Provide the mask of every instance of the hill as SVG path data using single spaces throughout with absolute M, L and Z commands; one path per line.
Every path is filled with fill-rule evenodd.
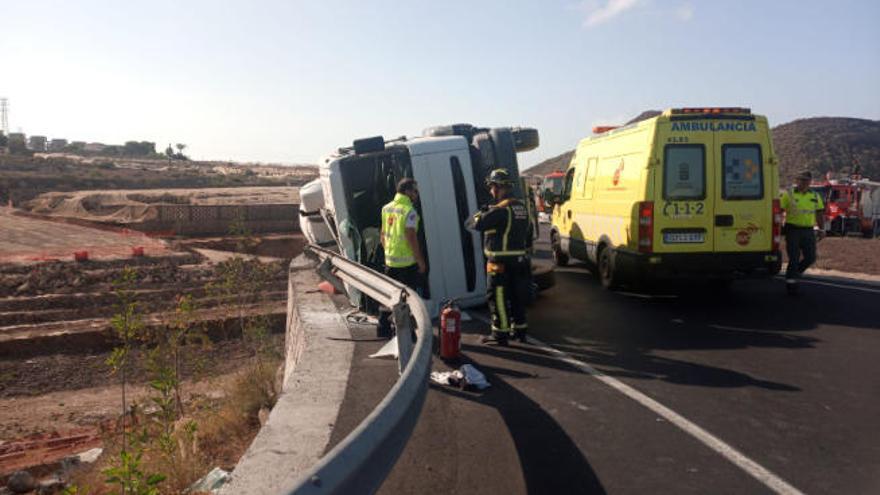
M 780 175 L 785 185 L 799 170 L 806 168 L 821 175 L 829 171 L 839 176 L 845 176 L 852 172 L 854 165 L 860 165 L 862 174 L 873 179 L 880 179 L 880 121 L 838 117 L 818 117 L 798 120 L 772 128 L 774 145 L 780 161 Z
M 840 117 L 819 117 L 800 119 L 775 127 L 771 130 L 775 148 L 780 161 L 780 174 L 782 183 L 787 184 L 798 171 L 804 168 L 810 169 L 818 176 L 830 171 L 839 176 L 845 176 L 851 173 L 854 165 L 859 164 L 863 175 L 875 180 L 880 179 L 880 121 Z M 524 175 L 536 176 L 545 174 L 555 170 L 565 170 L 573 153 L 573 149 L 544 161 L 524 171 Z M 626 124 L 653 117 L 660 112 L 652 111 L 643 112 Z

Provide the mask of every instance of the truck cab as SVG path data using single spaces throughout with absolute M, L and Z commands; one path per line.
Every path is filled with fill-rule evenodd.
M 322 215 L 342 253 L 348 258 L 380 271 L 385 266 L 380 241 L 381 207 L 394 198 L 397 181 L 405 177 L 413 177 L 419 185 L 420 199 L 415 206 L 421 216 L 420 241 L 429 267 L 423 296 L 431 313 L 436 315 L 442 302 L 455 298 L 462 307 L 478 305 L 485 301 L 486 284 L 480 234 L 464 228 L 467 217 L 491 201 L 484 185 L 485 177 L 495 168 L 507 168 L 513 177 L 518 177 L 517 152 L 534 149 L 538 144 L 537 130 L 525 128 L 479 128 L 466 123 L 428 128 L 420 137 L 385 140 L 382 136 L 356 140 L 352 146 L 341 148 L 321 161 L 319 181 L 323 191 Z M 359 304 L 360 295 L 354 293 L 352 303 Z M 310 239 L 314 243 L 327 242 L 327 239 Z
M 829 234 L 844 236 L 857 233 L 869 238 L 874 235 L 874 227 L 873 223 L 875 199 L 872 193 L 879 184 L 857 175 L 842 179 L 827 179 L 823 182 L 813 183 L 810 188 L 821 196 L 825 205 L 825 228 Z

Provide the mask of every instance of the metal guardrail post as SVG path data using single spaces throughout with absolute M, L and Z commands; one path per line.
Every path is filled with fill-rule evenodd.
M 392 308 L 392 315 L 396 330 L 396 334 L 398 347 L 398 362 L 399 372 L 402 374 L 412 355 L 414 344 L 413 340 L 414 332 L 412 317 L 406 299 L 406 293 L 403 293 L 399 303 Z
M 320 460 L 317 465 L 286 487 L 283 493 L 308 495 L 325 494 L 374 493 L 382 484 L 403 450 L 416 424 L 427 393 L 432 349 L 433 329 L 432 322 L 423 301 L 415 291 L 396 281 L 334 253 L 316 246 L 308 246 L 307 250 L 315 254 L 324 262 L 329 261 L 325 272 L 343 281 L 384 305 L 391 308 L 398 335 L 400 377 L 376 408 L 345 438 Z

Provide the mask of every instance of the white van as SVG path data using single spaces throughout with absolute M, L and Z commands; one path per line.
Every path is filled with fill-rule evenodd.
M 464 124 L 426 129 L 427 136 L 386 141 L 381 137 L 357 140 L 352 147 L 342 148 L 322 161 L 319 167 L 325 202 L 324 216 L 328 219 L 345 257 L 381 271 L 379 231 L 382 206 L 394 197 L 397 182 L 403 177 L 413 177 L 419 185 L 420 204 L 416 206 L 422 218 L 420 233 L 429 269 L 424 297 L 430 313 L 435 316 L 444 300 L 456 299 L 462 307 L 478 305 L 485 301 L 486 281 L 480 235 L 463 227 L 466 219 L 488 201 L 483 183 L 489 171 L 503 164 L 517 177 L 516 152 L 534 149 L 538 143 L 537 131 L 533 129 L 482 129 Z

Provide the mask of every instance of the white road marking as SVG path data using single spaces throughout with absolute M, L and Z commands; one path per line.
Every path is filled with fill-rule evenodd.
M 646 299 L 673 299 L 678 297 L 677 295 L 669 294 L 650 294 L 620 291 L 619 290 L 614 293 L 625 296 Z
M 589 365 L 570 356 L 563 352 L 553 348 L 529 336 L 528 341 L 532 344 L 553 355 L 562 361 L 595 378 L 652 411 L 681 429 L 740 468 L 778 494 L 794 495 L 803 493 L 778 476 L 751 459 L 736 449 L 662 404 L 620 381 L 604 374 Z
M 729 461 L 778 494 L 791 495 L 804 495 L 801 491 L 788 483 L 780 477 L 751 459 L 736 449 L 674 411 L 626 384 L 616 379 L 606 375 L 584 362 L 576 359 L 564 352 L 556 349 L 532 337 L 527 337 L 528 342 L 536 347 L 541 349 L 582 372 L 595 378 L 652 411 L 690 435 Z M 482 315 L 473 314 L 475 318 L 485 322 L 490 321 Z
M 844 284 L 840 284 L 803 278 L 799 280 L 802 283 L 806 283 L 846 289 L 854 290 L 872 293 L 880 293 L 880 289 L 858 286 Z

